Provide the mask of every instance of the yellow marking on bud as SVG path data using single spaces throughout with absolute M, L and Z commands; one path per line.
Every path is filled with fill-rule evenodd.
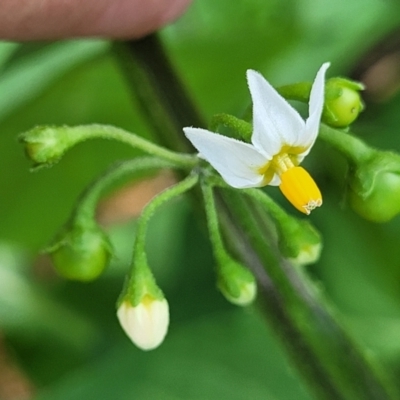
M 322 196 L 319 189 L 310 174 L 302 167 L 294 167 L 287 170 L 280 175 L 281 180 L 280 189 L 283 194 L 291 203 L 299 211 L 308 215 L 317 207 L 322 206 Z

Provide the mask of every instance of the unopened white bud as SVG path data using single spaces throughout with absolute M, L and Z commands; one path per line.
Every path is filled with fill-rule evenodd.
M 120 305 L 118 309 L 117 314 L 120 323 L 125 332 L 135 345 L 144 350 L 152 350 L 159 346 L 163 341 L 168 329 L 169 321 L 169 310 L 168 303 L 165 298 L 161 299 L 156 299 L 146 294 L 138 305 L 133 306 L 129 300 L 124 300 Z

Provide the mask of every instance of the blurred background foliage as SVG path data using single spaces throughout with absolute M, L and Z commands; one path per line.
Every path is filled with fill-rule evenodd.
M 70 151 L 57 166 L 31 173 L 16 135 L 39 124 L 81 124 L 94 122 L 117 125 L 149 138 L 152 134 L 132 98 L 106 40 L 76 40 L 52 43 L 0 43 L 0 253 L 0 399 L 98 399 L 183 399 L 271 399 L 282 400 L 311 398 L 294 370 L 290 367 L 277 339 L 269 329 L 256 307 L 243 310 L 226 303 L 215 289 L 212 259 L 204 230 L 197 226 L 195 213 L 185 198 L 167 205 L 152 220 L 148 243 L 149 257 L 160 285 L 165 292 L 171 306 L 171 327 L 165 343 L 154 352 L 144 353 L 134 347 L 124 335 L 115 316 L 115 303 L 129 264 L 137 214 L 141 204 L 172 178 L 163 176 L 139 186 L 132 185 L 109 197 L 99 208 L 99 217 L 111 235 L 117 254 L 105 275 L 96 282 L 88 284 L 67 282 L 55 276 L 47 259 L 38 254 L 66 219 L 80 191 L 112 161 L 136 156 L 135 152 L 118 143 L 95 141 L 82 144 Z M 245 69 L 258 69 L 275 85 L 312 79 L 323 61 L 332 61 L 329 77 L 340 74 L 371 82 L 371 90 L 366 92 L 367 109 L 352 130 L 377 147 L 399 151 L 400 101 L 400 3 L 394 0 L 257 0 L 229 1 L 197 0 L 181 19 L 160 33 L 173 62 L 199 108 L 207 119 L 216 112 L 225 112 L 240 115 L 250 102 L 245 80 Z M 381 225 L 364 221 L 346 207 L 344 190 L 345 166 L 341 156 L 323 144 L 319 144 L 308 161 L 324 194 L 324 206 L 310 217 L 323 234 L 325 245 L 321 261 L 308 270 L 357 341 L 375 354 L 394 375 L 400 373 L 400 218 Z

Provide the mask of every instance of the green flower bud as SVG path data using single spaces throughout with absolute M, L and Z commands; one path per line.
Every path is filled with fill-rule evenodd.
M 50 254 L 55 268 L 60 275 L 67 279 L 83 281 L 90 281 L 99 277 L 108 264 L 111 254 L 111 246 L 107 237 L 94 221 L 90 221 L 80 222 L 75 221 L 71 224 L 68 224 L 66 229 L 58 237 L 55 244 L 45 251 Z
M 239 263 L 227 255 L 224 255 L 219 262 L 217 268 L 217 286 L 227 300 L 236 305 L 245 306 L 250 304 L 255 300 L 257 288 L 254 276 L 250 271 Z
M 306 220 L 300 220 L 293 217 L 289 217 L 277 225 L 278 235 L 278 246 L 283 256 L 287 258 L 295 265 L 306 265 L 314 263 L 318 261 L 322 248 L 322 239 L 320 234 L 310 222 Z
M 19 138 L 24 145 L 26 154 L 34 163 L 34 167 L 46 166 L 50 166 L 58 162 L 66 151 L 77 143 L 82 140 L 79 134 L 66 127 L 38 126 L 27 132 L 20 135 Z
M 360 112 L 365 108 L 359 92 L 364 89 L 364 85 L 362 83 L 356 82 L 343 78 L 332 78 L 327 81 L 325 87 L 325 99 L 324 108 L 322 116 L 322 121 L 328 125 L 337 128 L 344 128 L 350 125 L 358 116 Z
M 391 219 L 400 212 L 400 156 L 391 152 L 375 151 L 372 156 L 363 162 L 356 165 L 352 164 L 349 169 L 348 186 L 348 200 L 352 208 L 365 219 L 376 222 L 385 222 Z

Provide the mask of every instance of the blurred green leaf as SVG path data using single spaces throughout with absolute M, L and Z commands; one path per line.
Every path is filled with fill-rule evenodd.
M 174 325 L 164 344 L 154 352 L 144 353 L 134 348 L 127 339 L 121 342 L 109 353 L 98 357 L 92 364 L 77 370 L 37 396 L 37 400 L 88 399 L 110 399 L 121 400 L 135 398 L 146 400 L 170 399 L 201 400 L 244 399 L 242 398 L 281 400 L 292 399 L 301 400 L 309 398 L 296 378 L 289 371 L 274 343 L 274 340 L 257 315 L 238 310 L 229 312 L 212 314 L 185 326 Z
M 350 68 L 367 49 L 399 24 L 399 3 L 395 1 L 367 0 L 354 0 L 350 2 L 343 0 L 328 3 L 315 0 L 272 0 L 267 2 L 260 0 L 248 0 L 239 2 L 203 0 L 202 2 L 195 2 L 186 14 L 175 24 L 164 30 L 164 37 L 176 65 L 208 119 L 215 113 L 226 112 L 241 113 L 250 102 L 245 80 L 245 71 L 250 68 L 259 70 L 275 85 L 313 79 L 316 71 L 323 62 L 331 60 L 332 64 L 329 74 L 336 74 Z
M 0 45 L 0 74 L 4 66 L 4 64 L 10 59 L 14 52 L 18 49 L 19 45 L 18 43 L 10 42 L 1 42 Z
M 109 43 L 102 41 L 69 41 L 65 42 L 58 42 L 44 48 L 28 56 L 18 60 L 12 67 L 8 66 L 8 68 L 2 75 L 0 81 L 0 93 L 7 94 L 0 97 L 0 121 L 12 111 L 31 100 L 59 78 L 66 72 L 87 60 L 106 51 Z M 12 48 L 4 48 L 10 51 Z
M 51 337 L 59 343 L 64 342 L 66 346 L 76 347 L 82 349 L 87 347 L 89 343 L 98 340 L 95 327 L 78 313 L 59 303 L 30 278 L 24 271 L 26 264 L 26 258 L 23 252 L 16 247 L 1 242 L 0 247 L 0 328 L 8 334 L 13 333 L 32 341 L 41 335 Z

